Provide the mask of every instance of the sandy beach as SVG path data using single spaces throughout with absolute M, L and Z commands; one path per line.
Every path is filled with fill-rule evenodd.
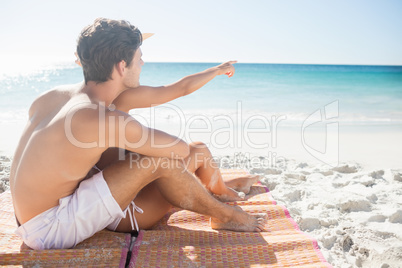
M 0 155 L 0 192 L 3 192 L 9 189 L 9 180 L 11 161 L 11 157 L 4 155 Z
M 247 154 L 238 154 L 233 157 L 222 156 L 216 158 L 221 160 L 221 166 L 225 168 L 246 168 L 252 173 L 261 175 L 263 184 L 268 186 L 275 200 L 288 208 L 290 214 L 299 225 L 301 229 L 316 239 L 325 258 L 335 267 L 401 267 L 402 259 L 402 169 L 385 168 L 381 169 L 374 169 L 366 168 L 360 164 L 352 161 L 341 163 L 336 167 L 332 168 L 324 164 L 312 163 L 285 158 L 278 160 L 276 167 L 254 167 L 246 164 L 249 160 Z M 9 155 L 0 155 L 0 192 L 9 188 L 9 172 L 12 159 Z M 267 159 L 261 155 L 258 159 L 262 162 Z
M 287 207 L 291 215 L 303 231 L 316 238 L 326 259 L 335 267 L 402 267 L 402 170 L 386 169 L 365 170 L 357 163 L 349 162 L 330 169 L 321 165 L 309 165 L 308 163 L 291 160 L 285 160 L 282 168 L 278 169 L 252 170 L 253 173 L 259 173 L 264 175 L 263 184 L 268 186 L 276 200 Z

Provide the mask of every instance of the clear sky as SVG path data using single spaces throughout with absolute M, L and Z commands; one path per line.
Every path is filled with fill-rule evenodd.
M 241 62 L 282 63 L 397 65 L 402 65 L 402 1 L 398 0 L 317 0 L 313 1 L 295 0 L 291 1 L 285 0 L 232 0 L 228 1 L 214 0 L 193 1 L 189 0 L 137 0 L 123 1 L 101 0 L 93 1 L 71 0 L 67 1 L 47 0 L 7 0 L 1 2 L 0 13 L 0 26 L 1 40 L 0 44 L 1 70 L 10 66 L 23 65 L 30 60 L 45 61 L 49 59 L 73 61 L 77 36 L 83 27 L 91 23 L 95 18 L 100 16 L 117 19 L 125 19 L 140 28 L 142 32 L 152 32 L 157 33 L 142 45 L 145 61 L 210 62 L 218 62 L 235 59 Z

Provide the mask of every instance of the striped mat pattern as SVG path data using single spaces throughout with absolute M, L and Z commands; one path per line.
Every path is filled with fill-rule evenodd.
M 286 208 L 276 204 L 267 188 L 260 185 L 251 187 L 253 197 L 246 201 L 234 203 L 249 213 L 268 213 L 269 219 L 265 228 L 270 231 L 258 233 L 246 233 L 226 231 L 214 231 L 209 226 L 209 218 L 199 214 L 184 210 L 174 209 L 150 230 L 140 232 L 135 242 L 129 267 L 288 267 L 292 266 L 303 267 L 332 267 L 323 257 L 315 240 L 302 232 L 290 216 Z M 237 170 L 221 170 L 224 177 L 235 177 L 245 175 L 245 171 Z

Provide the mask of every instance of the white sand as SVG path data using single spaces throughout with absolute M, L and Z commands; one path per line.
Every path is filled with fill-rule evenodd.
M 4 192 L 5 190 L 9 189 L 9 178 L 11 162 L 11 158 L 4 155 L 1 155 L 0 158 L 0 193 Z
M 402 170 L 383 169 L 368 171 L 363 171 L 358 164 L 349 163 L 330 169 L 324 166 L 311 166 L 306 163 L 286 160 L 282 168 L 274 169 L 258 169 L 250 170 L 254 173 L 259 173 L 264 175 L 263 183 L 269 187 L 275 200 L 287 207 L 291 215 L 299 225 L 301 229 L 315 238 L 327 260 L 335 267 L 402 267 Z

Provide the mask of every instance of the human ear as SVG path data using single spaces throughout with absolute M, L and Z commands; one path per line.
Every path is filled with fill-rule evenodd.
M 118 72 L 122 77 L 124 73 L 126 68 L 126 62 L 123 60 L 121 61 L 115 65 L 116 68 Z

